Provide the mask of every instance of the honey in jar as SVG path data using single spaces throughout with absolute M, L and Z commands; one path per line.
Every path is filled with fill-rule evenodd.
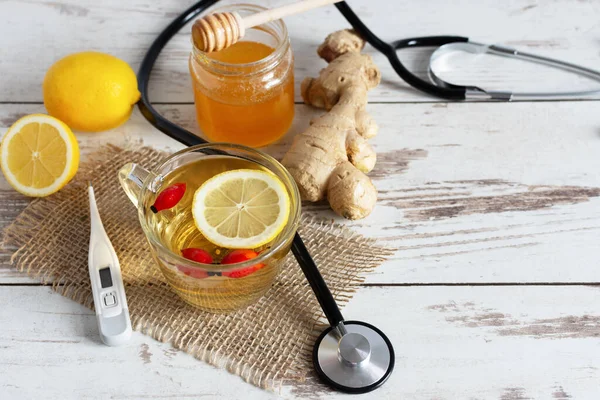
M 276 141 L 285 134 L 290 127 L 294 116 L 294 98 L 293 57 L 286 28 L 282 21 L 278 20 L 247 30 L 243 39 L 231 46 L 218 52 L 206 53 L 194 48 L 190 58 L 190 71 L 193 83 L 197 121 L 203 134 L 211 141 L 241 144 L 253 147 L 261 147 Z M 227 7 L 216 12 L 236 10 L 242 16 L 264 10 L 262 6 L 244 5 L 233 8 Z

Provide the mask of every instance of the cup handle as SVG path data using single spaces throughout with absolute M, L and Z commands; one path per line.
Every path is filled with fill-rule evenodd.
M 138 208 L 141 191 L 146 180 L 150 174 L 149 171 L 135 163 L 128 163 L 121 168 L 118 173 L 119 181 L 124 191 L 135 206 Z

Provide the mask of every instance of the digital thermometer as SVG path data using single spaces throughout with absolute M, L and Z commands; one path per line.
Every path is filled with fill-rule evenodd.
M 103 226 L 98 210 L 92 185 L 89 183 L 88 191 L 89 197 L 91 226 L 88 264 L 94 303 L 100 336 L 105 345 L 114 346 L 123 344 L 130 338 L 132 329 L 119 262 L 116 254 Z

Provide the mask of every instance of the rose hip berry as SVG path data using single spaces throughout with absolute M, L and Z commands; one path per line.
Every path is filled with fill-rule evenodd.
M 177 205 L 184 195 L 186 190 L 186 183 L 177 183 L 171 186 L 170 186 L 165 189 L 158 195 L 154 204 L 149 208 L 155 213 L 167 209 L 169 209 Z
M 201 263 L 207 264 L 211 264 L 213 260 L 210 254 L 206 251 L 202 249 L 196 248 L 186 248 L 181 251 L 184 258 Z M 193 278 L 202 279 L 206 278 L 211 275 L 206 271 L 199 268 L 193 267 L 181 266 L 177 266 L 178 270 L 184 274 Z
M 240 263 L 257 257 L 259 254 L 252 250 L 243 249 L 239 249 L 233 251 L 225 256 L 221 262 L 221 264 L 231 264 Z M 223 272 L 222 275 L 227 277 L 234 278 L 241 278 L 247 276 L 264 267 L 265 266 L 262 262 L 258 264 L 254 265 L 237 270 Z
M 202 249 L 196 248 L 186 248 L 181 251 L 184 258 L 200 263 L 208 264 L 212 264 L 213 260 L 210 254 L 206 251 Z

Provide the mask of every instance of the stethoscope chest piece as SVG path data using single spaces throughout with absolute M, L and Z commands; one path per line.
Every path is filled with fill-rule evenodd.
M 338 390 L 350 393 L 364 393 L 376 389 L 385 382 L 392 372 L 395 362 L 394 350 L 390 341 L 380 330 L 369 324 L 357 321 L 345 321 L 335 328 L 331 327 L 325 330 L 316 341 L 313 352 L 313 361 L 315 369 L 319 376 L 324 382 Z

